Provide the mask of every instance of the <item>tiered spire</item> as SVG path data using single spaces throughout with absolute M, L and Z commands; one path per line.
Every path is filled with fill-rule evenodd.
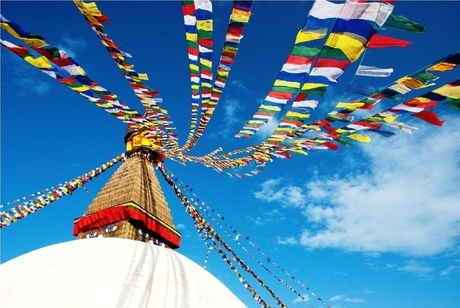
M 126 139 L 128 151 L 126 160 L 112 176 L 90 205 L 84 215 L 74 221 L 74 233 L 79 239 L 99 236 L 124 238 L 146 242 L 150 240 L 163 243 L 172 248 L 178 248 L 180 243 L 180 233 L 174 227 L 171 214 L 152 165 L 157 162 L 159 152 L 152 147 L 143 145 L 139 146 L 133 145 L 133 137 L 128 135 Z

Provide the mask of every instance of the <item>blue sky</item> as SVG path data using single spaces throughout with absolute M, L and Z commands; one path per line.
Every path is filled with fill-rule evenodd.
M 200 165 L 188 164 L 184 166 L 168 160 L 165 166 L 243 235 L 247 235 L 266 255 L 306 285 L 332 307 L 404 307 L 455 306 L 459 304 L 460 256 L 459 246 L 460 224 L 460 193 L 456 184 L 460 178 L 459 113 L 441 106 L 436 112 L 445 123 L 441 128 L 416 119 L 407 120 L 407 124 L 420 128 L 412 135 L 401 133 L 390 139 L 372 135 L 372 142 L 338 150 L 316 152 L 286 160 L 277 160 L 256 177 L 243 179 L 231 178 Z M 2 47 L 1 60 L 1 204 L 66 181 L 87 172 L 123 152 L 124 124 L 45 75 Z M 200 156 L 222 145 L 226 151 L 244 147 L 260 140 L 241 140 L 232 137 L 254 113 L 272 85 L 312 5 L 310 1 L 268 2 L 256 1 L 227 86 L 212 120 L 192 154 Z M 138 72 L 149 74 L 149 85 L 159 90 L 178 130 L 180 143 L 184 142 L 189 129 L 190 111 L 188 67 L 180 2 L 103 2 L 97 4 L 112 22 L 105 28 L 111 38 L 125 51 L 134 56 L 131 60 Z M 139 111 L 143 110 L 120 72 L 72 2 L 1 1 L 1 11 L 5 18 L 18 23 L 27 31 L 42 35 L 51 44 L 67 51 L 86 71 L 89 77 L 119 96 L 120 101 Z M 458 37 L 460 2 L 402 1 L 396 3 L 394 11 L 426 26 L 424 35 L 387 30 L 382 34 L 413 41 L 407 48 L 373 49 L 366 53 L 363 64 L 395 69 L 389 78 L 355 77 L 353 85 L 383 86 L 460 49 Z M 81 189 L 1 231 L 1 262 L 41 247 L 75 239 L 71 234 L 73 219 L 81 215 L 112 173 L 114 168 L 86 185 L 88 193 Z M 160 179 L 176 225 L 183 237 L 179 252 L 202 265 L 207 252 L 185 210 L 166 182 Z M 207 267 L 250 307 L 257 306 L 216 252 L 212 252 Z M 287 305 L 295 307 L 307 306 L 281 284 L 271 281 L 263 269 L 250 261 L 251 266 Z M 332 110 L 343 90 L 352 80 L 353 73 L 343 75 L 313 115 L 312 119 Z M 231 3 L 223 1 L 214 3 L 216 51 L 220 50 L 222 33 L 226 29 Z M 313 307 L 321 307 L 321 303 L 282 272 L 276 274 L 309 298 Z M 459 71 L 442 74 L 437 84 L 458 79 Z M 258 291 L 269 304 L 273 305 L 268 292 Z M 2 38 L 18 43 L 9 35 L 2 30 Z M 390 106 L 391 102 L 382 101 L 382 108 Z M 253 286 L 258 283 L 246 277 Z

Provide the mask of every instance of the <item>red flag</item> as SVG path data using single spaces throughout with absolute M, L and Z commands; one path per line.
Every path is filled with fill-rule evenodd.
M 336 151 L 337 150 L 339 146 L 336 144 L 332 142 L 326 142 L 321 144 L 327 147 L 332 150 Z
M 434 112 L 426 110 L 423 110 L 419 112 L 412 115 L 413 116 L 421 119 L 431 124 L 439 126 L 443 126 L 442 125 L 444 121 L 441 121 Z
M 403 48 L 412 43 L 413 42 L 397 39 L 392 37 L 376 34 L 371 37 L 371 38 L 368 43 L 367 47 L 370 48 L 378 48 L 397 47 L 401 47 Z

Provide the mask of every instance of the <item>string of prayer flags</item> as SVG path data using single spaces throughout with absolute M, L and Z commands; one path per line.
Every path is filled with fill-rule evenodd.
M 326 1 L 315 1 L 302 31 L 308 31 L 318 29 L 328 29 L 332 24 L 332 30 L 329 36 L 312 35 L 312 39 L 325 38 L 324 46 L 320 51 L 309 44 L 300 45 L 300 43 L 311 42 L 298 38 L 303 36 L 298 35 L 293 48 L 283 68 L 285 68 L 292 55 L 301 56 L 305 58 L 303 75 L 297 73 L 295 78 L 287 72 L 282 70 L 271 91 L 252 118 L 235 137 L 241 137 L 250 138 L 264 124 L 273 118 L 290 100 L 294 100 L 294 104 L 300 102 L 304 102 L 308 94 L 302 91 L 308 89 L 309 84 L 321 84 L 324 90 L 328 85 L 336 83 L 350 62 L 354 62 L 359 58 L 366 48 L 366 44 L 376 32 L 369 21 L 382 25 L 386 20 L 393 10 L 393 6 L 381 3 L 359 3 L 348 1 L 344 4 L 337 4 Z M 309 116 L 310 110 L 299 114 L 290 109 L 281 121 L 279 128 L 283 129 L 288 126 L 294 127 L 298 129 Z M 274 134 L 267 139 L 266 146 L 274 147 L 286 138 L 275 138 L 280 132 L 275 130 Z M 303 54 L 296 54 L 298 50 L 302 50 Z M 321 35 L 329 32 L 321 30 Z M 298 108 L 296 104 L 290 108 Z M 285 87 L 276 87 L 281 84 Z M 284 79 L 287 75 L 289 79 Z
M 192 137 L 198 121 L 199 114 L 201 114 L 201 95 L 200 97 L 201 81 L 199 67 L 199 56 L 197 20 L 196 15 L 196 9 L 193 1 L 182 1 L 182 11 L 184 20 L 185 32 L 185 37 L 187 45 L 187 49 L 189 65 L 189 69 L 191 88 L 191 121 L 188 139 Z
M 227 222 L 223 216 L 215 212 L 210 206 L 205 204 L 194 192 L 190 186 L 183 183 L 168 170 L 163 165 L 159 165 L 159 169 L 168 183 L 173 189 L 185 206 L 187 211 L 194 220 L 198 232 L 208 248 L 207 257 L 212 249 L 222 254 L 223 258 L 231 267 L 238 276 L 239 272 L 235 271 L 233 264 L 229 263 L 228 257 L 226 257 L 222 250 L 217 244 L 217 241 L 232 254 L 233 258 L 242 266 L 245 271 L 249 273 L 258 281 L 259 285 L 267 289 L 280 307 L 286 307 L 283 303 L 255 272 L 255 271 L 248 266 L 223 239 L 205 218 L 201 214 L 198 209 L 202 211 L 221 229 L 225 232 L 226 237 L 234 241 L 245 252 L 263 268 L 276 279 L 304 301 L 308 303 L 309 301 L 284 280 L 277 276 L 252 254 L 248 249 L 243 246 L 239 240 L 241 238 L 249 242 L 251 246 L 263 255 L 267 263 L 272 264 L 278 269 L 282 271 L 304 288 L 305 288 L 314 296 L 324 304 L 322 300 L 307 287 L 272 260 L 254 243 L 246 235 L 242 236 L 236 229 Z M 214 247 L 209 246 L 209 242 L 213 243 Z M 224 226 L 229 228 L 230 232 L 225 229 Z M 211 216 L 212 212 L 216 217 Z M 205 232 L 205 236 L 201 235 Z
M 98 106 L 102 108 L 130 126 L 139 126 L 143 124 L 148 124 L 146 119 L 135 111 L 116 99 L 116 95 L 111 93 L 90 79 L 85 73 L 78 63 L 71 58 L 65 51 L 52 47 L 31 47 L 43 56 L 34 59 L 26 47 L 19 46 L 4 40 L 0 40 L 0 43 L 9 50 L 15 53 L 29 63 L 38 68 L 44 73 L 60 82 Z M 73 77 L 65 78 L 59 75 L 59 70 L 52 65 L 51 63 L 62 69 Z M 19 31 L 19 25 L 15 24 L 15 29 L 20 32 L 17 34 L 18 38 L 27 43 L 28 43 L 27 37 L 20 37 L 19 33 L 28 33 L 24 31 Z M 4 28 L 12 24 L 2 16 L 1 26 Z
M 337 83 L 337 79 L 341 76 L 350 63 L 355 61 L 359 58 L 366 48 L 366 42 L 376 33 L 372 25 L 361 16 L 352 15 L 347 9 L 339 13 L 330 33 L 324 44 L 328 48 L 337 50 L 333 53 L 329 50 L 323 48 L 316 59 L 302 89 L 307 85 L 312 84 L 323 84 L 325 88 L 332 84 Z M 288 126 L 298 130 L 309 116 L 310 110 L 303 109 L 302 112 L 296 112 L 297 107 L 296 103 L 299 101 L 305 102 L 307 94 L 300 91 L 300 94 L 296 97 L 292 106 L 273 133 L 263 145 L 273 148 L 290 136 L 279 133 Z M 291 151 L 304 154 L 303 150 L 291 146 Z M 355 19 L 345 19 L 351 16 L 357 17 Z M 315 107 L 319 103 L 315 100 Z M 341 53 L 342 55 L 336 56 Z
M 10 22 L 5 18 L 1 15 L 0 16 L 0 20 L 2 28 L 4 29 L 14 37 L 22 40 L 32 47 L 44 47 L 48 45 L 44 40 L 44 38 L 36 34 L 33 34 L 29 32 L 24 31 L 19 25 L 13 22 Z
M 394 136 L 391 132 L 387 132 L 381 129 L 383 124 L 396 128 L 401 131 L 412 133 L 415 128 L 409 126 L 403 123 L 399 122 L 392 124 L 398 116 L 408 113 L 412 113 L 417 117 L 430 123 L 436 125 L 442 125 L 442 121 L 430 110 L 436 106 L 442 100 L 451 100 L 458 96 L 458 81 L 454 81 L 418 97 L 413 98 L 379 113 L 375 114 L 357 122 L 349 124 L 341 129 L 333 128 L 332 123 L 346 119 L 351 119 L 350 112 L 359 109 L 365 108 L 379 102 L 382 98 L 387 97 L 386 91 L 389 87 L 375 92 L 368 97 L 360 101 L 349 103 L 339 102 L 336 108 L 346 108 L 336 113 L 329 113 L 327 118 L 318 121 L 312 124 L 318 124 L 323 129 L 327 131 L 327 134 L 321 133 L 323 138 L 330 138 L 336 142 L 341 143 L 347 143 L 342 137 L 348 137 L 358 130 L 366 130 L 388 137 Z M 427 87 L 432 84 L 438 77 L 425 69 L 421 69 L 415 73 L 396 80 L 396 85 L 403 85 L 400 81 L 413 80 L 415 84 L 409 84 L 415 88 Z M 306 125 L 302 125 L 300 129 L 295 132 L 300 142 L 289 142 L 288 149 L 296 151 L 299 147 L 305 150 L 311 150 L 316 149 L 307 141 L 303 143 L 301 135 L 307 131 Z M 458 53 L 447 56 L 436 63 L 454 63 L 459 61 Z M 351 138 L 358 141 L 369 141 L 368 137 L 352 136 Z M 312 131 L 313 135 L 320 135 L 320 133 Z M 410 90 L 411 89 L 405 85 L 403 86 Z
M 102 22 L 107 23 L 109 22 L 108 18 L 98 18 L 104 15 L 93 2 L 91 6 L 81 1 L 74 0 L 75 4 L 103 44 L 125 77 L 137 97 L 138 97 L 146 112 L 145 117 L 143 117 L 153 124 L 149 125 L 149 129 L 156 138 L 157 142 L 160 142 L 163 147 L 170 148 L 177 148 L 177 135 L 174 128 L 170 126 L 169 116 L 166 110 L 159 107 L 162 100 L 158 95 L 158 91 L 154 90 L 151 87 L 144 85 L 143 80 L 148 80 L 148 75 L 144 73 L 137 73 L 134 69 L 134 65 L 125 60 L 131 57 L 128 53 L 121 51 L 117 44 L 113 40 L 109 38 L 103 27 Z
M 354 141 L 369 141 L 368 137 L 356 131 L 369 131 L 387 137 L 393 134 L 382 129 L 383 125 L 392 124 L 396 119 L 410 114 L 437 125 L 443 124 L 432 111 L 444 99 L 447 105 L 457 109 L 460 95 L 458 84 L 453 82 L 409 100 L 403 100 L 411 91 L 432 87 L 438 79 L 438 73 L 454 70 L 460 63 L 460 53 L 455 53 L 421 70 L 398 79 L 387 87 L 378 91 L 358 86 L 349 86 L 348 92 L 358 93 L 365 98 L 351 102 L 341 101 L 324 118 L 308 123 L 311 113 L 321 102 L 329 86 L 336 84 L 345 70 L 362 56 L 366 48 L 377 47 L 406 46 L 409 42 L 377 34 L 375 25 L 383 27 L 396 21 L 410 27 L 416 25 L 392 13 L 393 5 L 381 2 L 364 2 L 348 1 L 339 4 L 323 0 L 314 1 L 303 28 L 298 31 L 291 50 L 267 95 L 253 116 L 236 136 L 249 138 L 270 120 L 277 116 L 279 123 L 273 133 L 262 143 L 242 149 L 222 154 L 220 150 L 201 156 L 184 155 L 198 142 L 211 118 L 225 86 L 242 38 L 244 28 L 248 22 L 252 11 L 252 1 L 234 1 L 222 51 L 215 78 L 212 71 L 213 43 L 212 39 L 213 21 L 211 17 L 212 7 L 210 0 L 187 0 L 182 2 L 190 72 L 192 105 L 192 118 L 188 137 L 183 147 L 179 148 L 176 133 L 167 111 L 161 107 L 163 100 L 158 96 L 158 92 L 144 83 L 148 78 L 148 74 L 135 72 L 133 65 L 126 60 L 130 55 L 120 49 L 102 27 L 109 20 L 95 4 L 74 0 L 76 5 L 110 54 L 147 112 L 142 116 L 118 100 L 116 96 L 89 78 L 83 68 L 64 51 L 48 45 L 43 37 L 22 30 L 20 26 L 1 17 L 2 27 L 13 36 L 26 42 L 38 55 L 33 54 L 28 48 L 1 40 L 2 45 L 42 71 L 132 127 L 137 128 L 139 133 L 164 149 L 166 156 L 183 164 L 188 161 L 201 164 L 222 173 L 242 178 L 254 176 L 262 171 L 267 163 L 277 158 L 282 159 L 290 158 L 292 153 L 306 155 L 310 151 L 329 149 L 336 150 L 339 144 L 349 145 Z M 356 122 L 353 112 L 360 110 L 370 110 L 384 99 L 396 100 L 398 104 L 386 110 Z M 377 77 L 387 77 L 392 73 L 392 69 L 359 64 L 356 76 Z M 409 127 L 398 124 L 396 129 L 411 131 Z M 346 122 L 347 126 L 341 127 L 340 122 Z
M 219 63 L 215 80 L 211 90 L 210 97 L 202 102 L 202 108 L 200 122 L 198 128 L 196 128 L 198 113 L 199 102 L 194 102 L 194 98 L 199 97 L 198 93 L 192 93 L 192 119 L 189 134 L 186 142 L 181 149 L 183 151 L 189 151 L 198 141 L 201 137 L 220 99 L 239 48 L 239 45 L 243 35 L 245 25 L 249 22 L 252 8 L 252 1 L 235 1 L 233 5 L 224 44 Z M 204 75 L 209 76 L 209 74 Z M 189 56 L 190 59 L 190 51 Z
M 121 154 L 96 168 L 67 182 L 61 184 L 55 185 L 55 188 L 47 189 L 43 190 L 44 194 L 31 194 L 31 199 L 9 209 L 0 212 L 0 228 L 4 228 L 34 212 L 58 200 L 64 196 L 72 194 L 74 191 L 95 178 L 105 171 L 124 159 L 124 154 Z
M 215 250 L 220 254 L 224 260 L 230 267 L 243 283 L 245 287 L 253 296 L 256 301 L 263 307 L 267 307 L 267 303 L 261 298 L 243 277 L 235 267 L 229 257 L 227 257 L 225 253 L 219 245 L 221 245 L 232 255 L 234 260 L 248 273 L 249 273 L 257 280 L 260 285 L 268 291 L 277 302 L 280 307 L 287 307 L 275 294 L 271 288 L 267 286 L 257 274 L 245 264 L 245 263 L 222 238 L 217 234 L 215 230 L 204 218 L 184 195 L 180 189 L 168 174 L 165 168 L 161 163 L 158 167 L 168 184 L 172 187 L 174 191 L 186 208 L 187 211 L 194 221 L 198 232 L 205 232 L 206 238 L 208 238 L 214 245 Z
M 313 26 L 312 19 L 308 18 L 304 26 L 298 33 L 291 51 L 282 67 L 280 72 L 271 89 L 266 97 L 253 116 L 235 137 L 239 137 L 249 138 L 278 113 L 291 100 L 295 99 L 298 105 L 294 107 L 304 107 L 302 104 L 307 95 L 301 91 L 311 89 L 306 87 L 305 90 L 302 86 L 307 79 L 315 59 L 321 50 L 313 46 L 312 41 L 319 44 L 324 41 L 327 33 L 330 21 L 326 22 L 316 21 Z M 316 87 L 327 87 L 326 83 Z M 308 117 L 308 112 L 301 116 Z M 285 123 L 289 122 L 288 118 Z M 314 73 L 319 74 L 319 72 Z

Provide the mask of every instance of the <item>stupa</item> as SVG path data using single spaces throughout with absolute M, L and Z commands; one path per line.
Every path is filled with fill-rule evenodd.
M 186 307 L 241 307 L 245 306 L 226 286 L 204 269 L 174 250 L 180 246 L 180 234 L 174 227 L 171 214 L 152 165 L 164 159 L 162 152 L 145 138 L 128 130 L 125 140 L 127 147 L 126 159 L 94 199 L 83 216 L 75 220 L 74 233 L 78 240 L 45 247 L 16 258 L 0 265 L 0 299 L 2 307 Z

